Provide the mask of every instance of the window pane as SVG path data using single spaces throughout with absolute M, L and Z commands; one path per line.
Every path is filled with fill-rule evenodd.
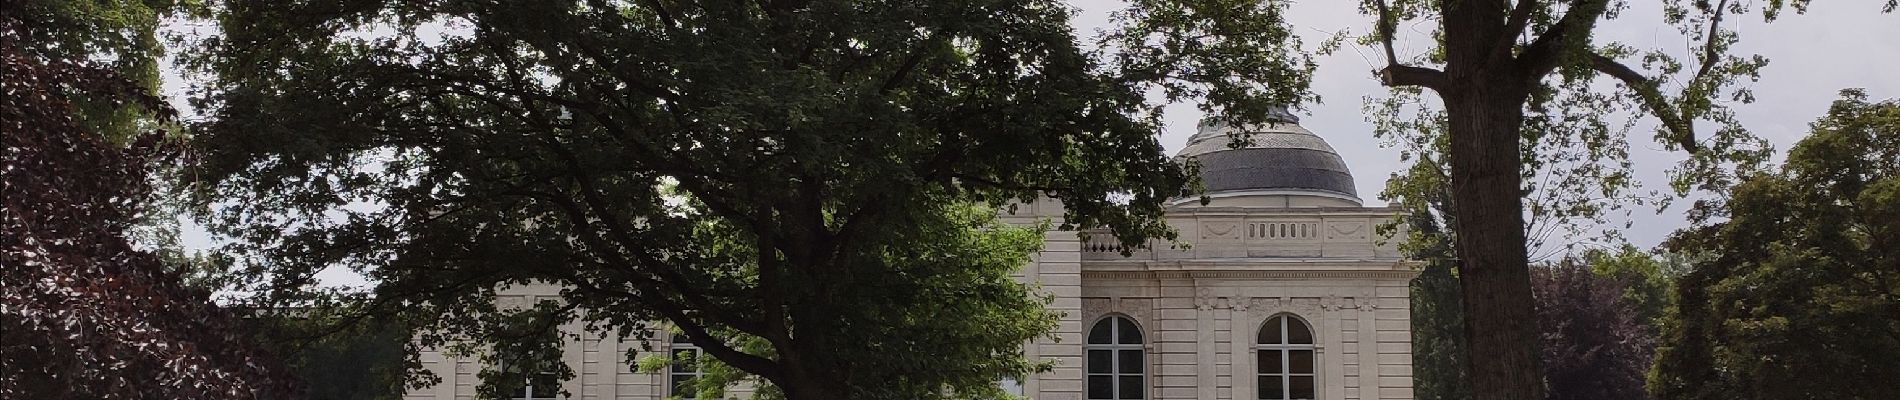
M 1282 369 L 1282 350 L 1259 350 L 1257 361 L 1258 371 L 1263 374 L 1275 374 L 1284 372 Z
M 1144 369 L 1143 351 L 1139 350 L 1119 350 L 1119 370 L 1116 372 L 1125 373 L 1142 373 Z
M 1260 394 L 1259 399 L 1276 400 L 1285 399 L 1283 382 L 1283 378 L 1279 376 L 1260 376 L 1258 379 L 1258 389 Z
M 1294 376 L 1290 378 L 1290 399 L 1315 399 L 1314 376 Z
M 1120 376 L 1119 399 L 1143 399 L 1145 392 L 1143 382 L 1143 376 L 1137 375 L 1133 376 Z
M 1313 365 L 1314 357 L 1313 350 L 1288 350 L 1290 359 L 1289 362 L 1289 368 L 1291 373 L 1313 373 Z
M 1092 400 L 1103 399 L 1112 399 L 1112 376 L 1106 375 L 1091 375 L 1087 377 L 1087 397 Z
M 697 394 L 688 384 L 693 375 L 677 374 L 670 375 L 671 387 L 671 394 L 683 398 L 694 398 Z
M 1100 321 L 1091 328 L 1087 341 L 1090 344 L 1108 344 L 1113 343 L 1111 337 L 1111 320 L 1116 319 L 1112 317 Z
M 1112 350 L 1087 350 L 1087 373 L 1109 373 L 1114 372 L 1111 370 Z
M 540 399 L 548 399 L 555 398 L 559 391 L 560 381 L 552 374 L 536 374 L 530 378 L 528 390 L 531 390 L 531 398 Z
M 1282 344 L 1281 327 L 1282 321 L 1285 317 L 1276 317 L 1270 319 L 1261 326 L 1258 338 L 1258 343 L 1265 344 Z
M 1118 344 L 1141 344 L 1143 341 L 1142 335 L 1138 327 L 1130 320 L 1126 318 L 1116 317 L 1115 320 L 1120 329 Z
M 694 350 L 679 350 L 674 352 L 674 356 L 670 371 L 677 373 L 689 373 L 696 371 L 696 359 Z
M 1313 340 L 1311 332 L 1304 323 L 1292 318 L 1286 318 L 1287 322 L 1288 340 L 1288 344 L 1312 344 Z

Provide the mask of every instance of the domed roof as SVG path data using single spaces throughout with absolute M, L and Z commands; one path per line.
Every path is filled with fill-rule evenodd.
M 1221 121 L 1203 122 L 1177 157 L 1199 160 L 1201 177 L 1208 195 L 1216 195 L 1222 192 L 1258 191 L 1280 191 L 1313 192 L 1331 197 L 1344 196 L 1358 202 L 1354 181 L 1344 161 L 1325 140 L 1299 125 L 1296 117 L 1288 114 L 1281 116 L 1286 122 L 1240 128 Z M 1243 133 L 1252 139 L 1246 147 L 1237 148 L 1232 147 L 1234 133 Z

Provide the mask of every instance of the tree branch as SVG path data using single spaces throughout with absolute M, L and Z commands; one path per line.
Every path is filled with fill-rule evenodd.
M 1387 87 L 1416 86 L 1428 88 L 1442 92 L 1448 83 L 1448 79 L 1443 72 L 1435 69 L 1420 67 L 1394 64 L 1388 66 L 1380 71 L 1381 83 Z
M 1578 0 L 1571 5 L 1566 13 L 1559 21 L 1526 46 L 1517 59 L 1524 78 L 1530 82 L 1536 82 L 1556 68 L 1564 58 L 1568 50 L 1581 50 L 1587 48 L 1587 41 L 1598 20 L 1608 9 L 1608 0 Z
M 1703 52 L 1701 59 L 1701 64 L 1697 71 L 1689 80 L 1692 85 L 1701 81 L 1712 69 L 1716 63 L 1715 59 L 1719 56 L 1716 46 L 1718 40 L 1719 26 L 1724 16 L 1729 0 L 1721 0 L 1713 10 L 1714 14 L 1711 18 L 1706 35 Z
M 1696 141 L 1691 121 L 1686 120 L 1661 92 L 1659 83 L 1646 77 L 1629 67 L 1601 54 L 1591 54 L 1591 65 L 1594 70 L 1618 79 L 1627 87 L 1635 91 L 1643 105 L 1657 117 L 1671 134 L 1673 140 L 1687 152 L 1696 153 L 1701 149 Z
M 1396 55 L 1394 40 L 1397 18 L 1392 13 L 1386 0 L 1379 0 L 1376 4 L 1380 14 L 1377 29 L 1383 49 L 1389 64 L 1380 71 L 1381 81 L 1387 87 L 1410 86 L 1417 86 L 1429 88 L 1441 92 L 1448 81 L 1443 72 L 1430 68 L 1402 65 Z

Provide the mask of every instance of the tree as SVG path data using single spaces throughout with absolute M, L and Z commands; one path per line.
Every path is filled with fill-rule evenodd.
M 1672 307 L 1673 297 L 1671 287 L 1681 274 L 1682 255 L 1670 253 L 1652 255 L 1627 244 L 1613 250 L 1605 249 L 1592 249 L 1583 253 L 1582 260 L 1594 275 L 1617 280 L 1624 283 L 1623 300 L 1634 307 L 1635 316 L 1640 323 L 1652 329 L 1651 333 L 1653 337 L 1664 311 Z
M 64 46 L 87 41 L 37 41 L 69 32 L 34 12 L 41 3 L 8 3 L 0 17 L 0 53 L 5 100 L 0 100 L 0 142 L 6 150 L 0 157 L 0 199 L 4 199 L 4 216 L 0 223 L 0 333 L 0 398 L 284 398 L 294 395 L 292 381 L 275 367 L 273 358 L 248 342 L 248 332 L 229 312 L 209 301 L 210 292 L 186 286 L 178 270 L 166 266 L 157 254 L 135 247 L 127 233 L 152 201 L 149 173 L 176 155 L 177 144 L 149 124 L 165 122 L 172 111 L 145 86 L 110 66 Z M 139 133 L 113 137 L 94 129 L 115 113 L 91 113 L 82 103 L 137 108 L 157 121 L 142 121 Z
M 1159 219 L 1165 200 L 1191 194 L 1192 169 L 1169 160 L 1155 141 L 1160 105 L 1143 97 L 1153 90 L 1176 102 L 1203 98 L 1202 108 L 1237 123 L 1267 122 L 1276 106 L 1312 98 L 1305 88 L 1312 66 L 1281 18 L 1279 4 L 1229 0 L 1135 1 L 1096 50 L 1084 50 L 1069 24 L 1069 7 L 1050 0 L 948 1 L 488 2 L 231 2 L 218 7 L 223 34 L 192 59 L 218 78 L 199 102 L 212 116 L 197 129 L 214 228 L 232 237 L 261 295 L 299 302 L 316 271 L 350 267 L 375 283 L 370 309 L 415 318 L 422 344 L 485 343 L 512 369 L 570 373 L 549 358 L 552 327 L 579 320 L 593 332 L 641 333 L 651 320 L 672 324 L 708 355 L 767 384 L 766 395 L 793 399 L 995 397 L 995 380 L 1036 369 L 1021 356 L 1021 344 L 1053 326 L 1038 297 L 1009 278 L 1040 239 L 1033 228 L 1000 226 L 989 210 L 1047 194 L 1065 205 L 1063 228 L 1111 227 L 1124 244 L 1174 236 Z M 514 310 L 492 304 L 498 285 L 550 282 L 564 287 L 562 300 Z
M 1589 266 L 1577 259 L 1566 259 L 1560 262 L 1533 267 L 1531 277 L 1541 339 L 1540 357 L 1549 390 L 1545 398 L 1550 400 L 1595 399 L 1644 400 L 1650 398 L 1644 389 L 1645 374 L 1654 355 L 1655 335 L 1626 290 L 1636 281 L 1593 273 L 1594 266 Z
M 1656 138 L 1667 148 L 1691 153 L 1673 177 L 1678 193 L 1693 188 L 1716 191 L 1733 182 L 1732 168 L 1745 171 L 1768 156 L 1767 146 L 1741 129 L 1721 99 L 1748 101 L 1752 95 L 1736 83 L 1753 78 L 1766 59 L 1727 54 L 1738 34 L 1721 23 L 1725 17 L 1750 11 L 1748 5 L 1730 1 L 1664 2 L 1664 17 L 1691 45 L 1688 63 L 1661 51 L 1641 52 L 1625 44 L 1599 42 L 1592 35 L 1599 21 L 1616 17 L 1627 4 L 1605 0 L 1555 1 L 1403 1 L 1365 0 L 1361 9 L 1375 18 L 1375 32 L 1365 39 L 1382 47 L 1388 63 L 1377 73 L 1399 101 L 1422 99 L 1424 90 L 1431 90 L 1444 109 L 1417 121 L 1418 125 L 1444 128 L 1427 132 L 1447 168 L 1443 170 L 1458 217 L 1453 224 L 1469 356 L 1470 380 L 1477 400 L 1540 398 L 1543 383 L 1536 360 L 1537 334 L 1529 284 L 1526 210 L 1536 216 L 1542 210 L 1525 208 L 1525 175 L 1547 160 L 1534 146 L 1547 141 L 1588 150 L 1581 159 L 1555 159 L 1560 162 L 1604 163 L 1627 170 L 1627 153 L 1620 129 L 1605 120 L 1621 113 L 1659 119 Z M 1402 59 L 1393 45 L 1401 21 L 1431 23 L 1432 50 Z M 1580 181 L 1601 178 L 1610 191 L 1628 187 L 1626 174 L 1578 175 Z M 1763 16 L 1773 20 L 1787 3 L 1776 1 L 1765 4 Z M 1697 136 L 1694 127 L 1699 124 L 1719 126 L 1705 136 Z M 1611 91 L 1599 80 L 1606 77 L 1620 86 Z M 1639 56 L 1643 63 L 1634 67 L 1626 60 Z M 1680 91 L 1665 92 L 1671 83 Z
M 1779 171 L 1751 176 L 1731 190 L 1725 203 L 1705 203 L 1691 214 L 1697 224 L 1674 234 L 1667 245 L 1681 252 L 1703 255 L 1678 282 L 1679 299 L 1665 324 L 1663 343 L 1649 385 L 1660 399 L 1889 398 L 1900 396 L 1900 383 L 1891 378 L 1900 365 L 1900 252 L 1900 155 L 1900 101 L 1870 102 L 1862 91 L 1847 89 L 1824 116 L 1811 124 L 1811 135 L 1796 145 Z
M 295 376 L 305 389 L 300 397 L 311 400 L 393 400 L 403 398 L 407 357 L 405 343 L 411 340 L 411 331 L 395 321 L 354 321 L 347 318 L 355 314 L 344 308 L 320 309 L 275 309 L 251 310 L 244 316 L 252 325 L 260 327 L 252 340 L 282 358 L 285 370 Z

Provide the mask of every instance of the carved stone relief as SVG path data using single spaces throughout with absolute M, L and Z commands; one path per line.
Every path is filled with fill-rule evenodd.
M 1377 307 L 1375 298 L 1369 297 L 1358 297 L 1354 299 L 1355 303 L 1354 304 L 1356 308 L 1363 312 L 1369 312 L 1374 311 Z
M 1245 312 L 1251 308 L 1252 308 L 1253 298 L 1249 296 L 1237 296 L 1228 298 L 1229 305 L 1234 311 L 1241 312 Z
M 1212 239 L 1216 238 L 1235 239 L 1239 238 L 1239 231 L 1240 224 L 1231 222 L 1203 222 L 1201 231 L 1202 233 L 1202 239 Z
M 1214 294 L 1212 288 L 1200 288 L 1195 299 L 1196 308 L 1203 311 L 1212 310 L 1218 308 L 1217 298 Z
M 1366 225 L 1365 221 L 1353 221 L 1351 222 L 1332 222 L 1328 224 L 1328 239 L 1363 239 L 1367 238 Z
M 1320 308 L 1325 311 L 1336 311 L 1351 306 L 1351 301 L 1349 298 L 1345 298 L 1335 295 L 1327 295 L 1321 299 Z

